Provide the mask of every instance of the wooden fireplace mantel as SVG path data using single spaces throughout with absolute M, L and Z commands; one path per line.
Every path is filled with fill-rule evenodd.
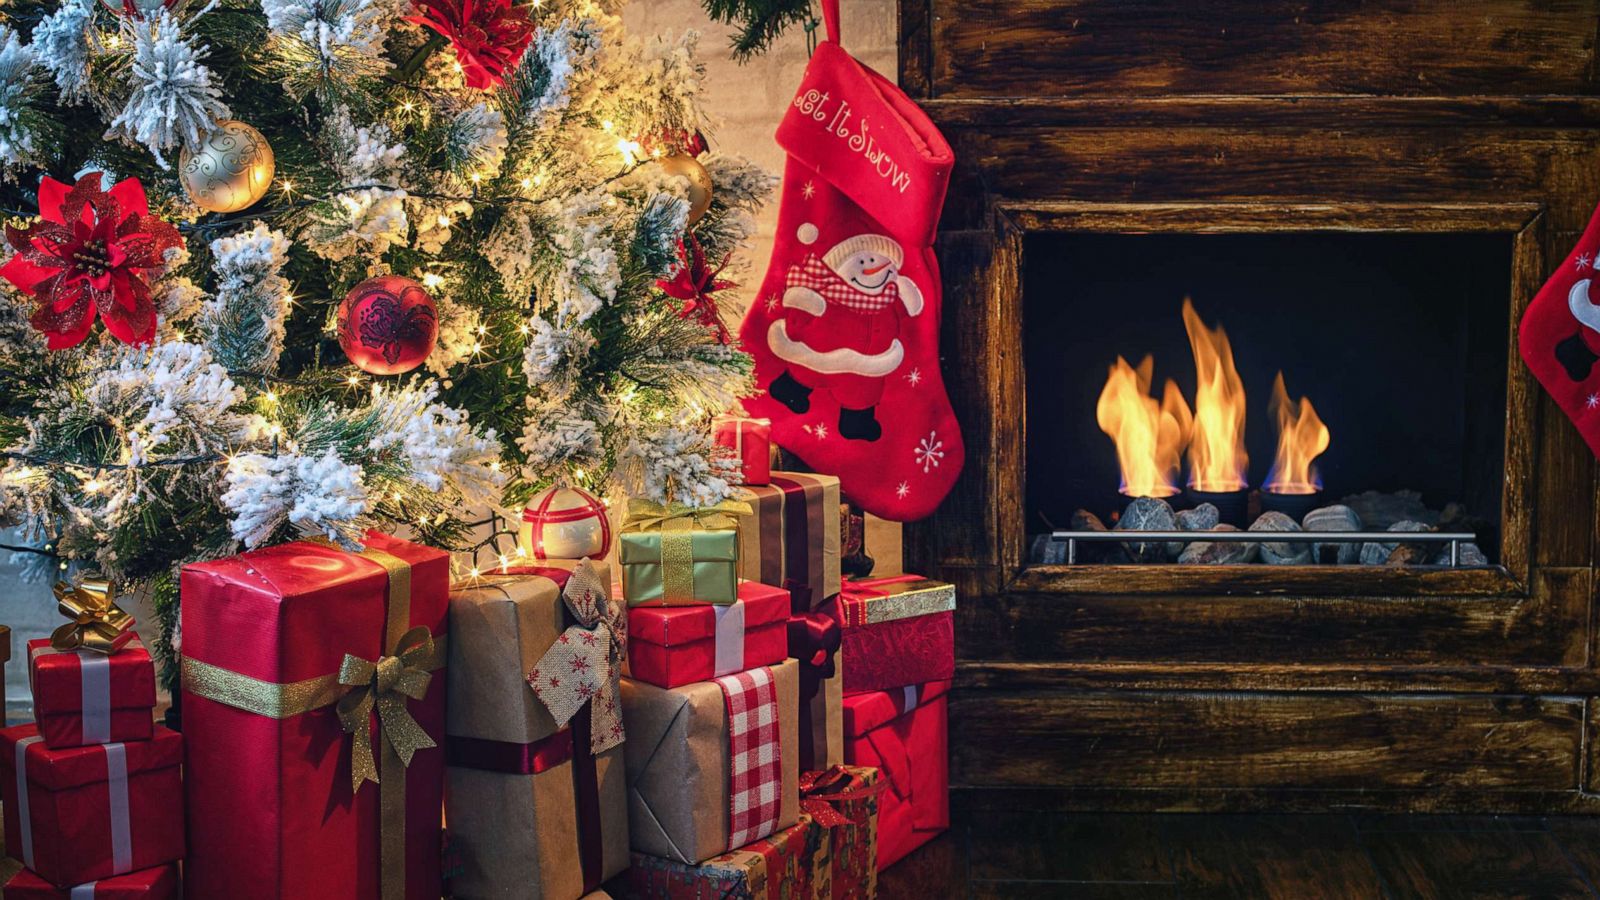
M 945 375 L 968 448 L 967 470 L 940 512 L 907 531 L 907 564 L 958 584 L 958 670 L 951 715 L 952 782 L 967 801 L 1114 809 L 1338 809 L 1600 811 L 1600 665 L 1596 624 L 1600 494 L 1595 457 L 1517 359 L 1515 326 L 1527 303 L 1578 237 L 1600 197 L 1600 0 L 1385 0 L 1361 4 L 1276 0 L 900 0 L 901 84 L 929 111 L 954 146 L 958 162 L 943 222 Z M 1026 409 L 1022 336 L 1024 246 L 1031 234 L 1091 232 L 1238 233 L 1288 231 L 1504 233 L 1513 247 L 1506 310 L 1508 367 L 1501 561 L 1496 569 L 1427 572 L 1361 568 L 1027 567 L 1024 525 Z

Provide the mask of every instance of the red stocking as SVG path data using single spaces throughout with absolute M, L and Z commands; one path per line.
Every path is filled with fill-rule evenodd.
M 963 463 L 964 450 L 939 372 L 940 278 L 931 246 L 953 162 L 951 150 L 925 114 L 898 88 L 848 55 L 838 44 L 838 0 L 823 0 L 828 39 L 819 45 L 776 137 L 787 154 L 776 244 L 762 289 L 740 328 L 744 347 L 755 356 L 757 383 L 765 393 L 744 402 L 751 415 L 772 419 L 772 438 L 815 470 L 840 476 L 843 492 L 864 509 L 889 520 L 908 521 L 929 515 L 947 493 Z
M 1594 453 L 1600 457 L 1600 288 L 1594 284 L 1600 264 L 1600 209 L 1597 210 L 1575 248 L 1535 296 L 1521 322 L 1519 346 L 1522 357 L 1543 386 L 1574 423 Z

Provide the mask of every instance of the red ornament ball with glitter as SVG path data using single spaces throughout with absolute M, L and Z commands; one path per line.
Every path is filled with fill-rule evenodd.
M 350 290 L 337 312 L 337 327 L 340 344 L 350 361 L 362 370 L 375 375 L 389 375 L 407 372 L 423 363 L 437 343 L 438 321 L 435 302 L 423 287 L 411 279 L 391 274 L 367 279 Z

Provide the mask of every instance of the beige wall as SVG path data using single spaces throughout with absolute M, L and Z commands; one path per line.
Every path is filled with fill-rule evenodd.
M 681 33 L 688 28 L 701 32 L 700 55 L 708 70 L 703 87 L 703 107 L 718 125 L 709 137 L 715 150 L 746 156 L 775 175 L 782 175 L 784 157 L 773 136 L 800 80 L 808 58 L 804 29 L 793 25 L 768 52 L 742 65 L 733 61 L 728 50 L 730 29 L 709 20 L 697 0 L 635 0 L 624 7 L 624 23 L 633 34 Z M 896 4 L 890 0 L 844 0 L 840 42 L 859 60 L 893 80 L 897 71 Z M 765 209 L 759 220 L 759 230 L 743 259 L 733 265 L 740 316 L 764 277 L 773 242 L 777 212 L 776 200 Z M 877 561 L 877 574 L 899 573 L 901 563 L 900 530 L 897 524 L 874 520 L 869 523 L 868 552 Z

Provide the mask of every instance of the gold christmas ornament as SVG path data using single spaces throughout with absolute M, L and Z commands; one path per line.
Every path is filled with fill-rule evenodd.
M 706 168 L 693 156 L 675 152 L 656 160 L 667 174 L 686 177 L 689 182 L 688 196 L 690 207 L 687 223 L 692 226 L 703 216 L 710 206 L 713 190 L 713 182 Z
M 207 211 L 220 213 L 235 212 L 250 207 L 262 198 L 271 184 L 275 173 L 275 155 L 265 137 L 251 125 L 235 120 L 223 120 L 193 153 L 186 147 L 180 157 L 180 180 L 191 201 Z

